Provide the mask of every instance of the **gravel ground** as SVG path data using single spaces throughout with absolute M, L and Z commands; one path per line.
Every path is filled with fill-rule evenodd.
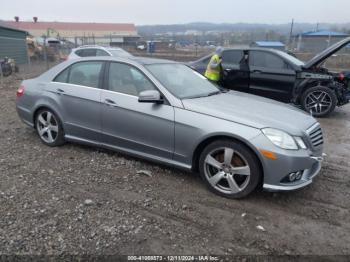
M 50 148 L 42 144 L 33 129 L 24 125 L 17 116 L 15 109 L 15 92 L 23 75 L 16 75 L 6 78 L 0 92 L 0 254 L 117 254 L 193 254 L 280 255 L 350 255 L 350 163 L 349 159 L 350 147 L 350 106 L 341 107 L 329 118 L 320 120 L 325 132 L 327 158 L 322 172 L 312 185 L 300 191 L 289 193 L 278 193 L 257 192 L 247 199 L 238 201 L 225 199 L 212 194 L 205 187 L 198 176 L 108 151 L 68 143 L 60 148 Z

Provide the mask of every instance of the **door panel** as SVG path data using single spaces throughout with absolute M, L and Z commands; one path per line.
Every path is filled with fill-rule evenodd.
M 174 110 L 172 106 L 166 104 L 144 103 L 138 102 L 138 93 L 142 91 L 156 89 L 152 82 L 140 71 L 134 67 L 123 63 L 111 63 L 108 70 L 109 74 L 107 78 L 108 79 L 105 88 L 110 90 L 103 90 L 101 96 L 101 100 L 104 104 L 102 114 L 102 128 L 104 136 L 104 143 L 117 147 L 135 151 L 159 157 L 172 159 L 174 150 Z
M 52 83 L 52 89 L 56 94 L 57 100 L 60 106 L 60 111 L 63 112 L 65 134 L 90 140 L 97 141 L 101 130 L 101 122 L 100 118 L 101 110 L 101 105 L 100 101 L 101 91 L 100 89 L 90 88 L 81 86 L 57 83 Z
M 104 143 L 114 146 L 129 149 L 148 154 L 171 159 L 173 155 L 174 145 L 174 108 L 168 105 L 145 103 L 139 103 L 137 97 L 104 90 L 102 93 L 102 101 L 106 101 L 103 107 L 102 127 L 104 136 Z
M 101 112 L 102 108 L 101 101 L 101 90 L 99 87 L 99 82 L 101 71 L 102 73 L 103 62 L 97 62 L 82 62 L 74 64 L 55 78 L 54 82 L 49 85 L 50 92 L 55 94 L 55 98 L 60 107 L 60 111 L 63 117 L 64 127 L 66 135 L 77 137 L 98 142 L 101 136 Z
M 249 70 L 248 61 L 244 61 L 244 54 L 243 50 L 227 50 L 223 52 L 223 64 L 222 62 L 223 70 L 225 71 L 223 79 L 223 83 L 224 87 L 230 89 L 245 92 L 249 92 Z
M 262 51 L 251 51 L 249 55 L 250 81 L 249 92 L 258 95 L 270 98 L 284 102 L 290 102 L 296 78 L 296 74 L 294 70 L 288 68 L 288 64 L 281 58 L 274 54 Z

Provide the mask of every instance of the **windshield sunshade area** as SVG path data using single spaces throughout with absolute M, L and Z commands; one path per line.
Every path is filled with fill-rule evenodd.
M 218 88 L 204 77 L 195 71 L 184 65 L 180 64 L 155 64 L 151 65 L 146 66 L 152 74 L 156 77 L 161 84 L 169 90 L 172 94 L 181 99 L 187 99 L 194 98 L 203 97 L 220 92 Z

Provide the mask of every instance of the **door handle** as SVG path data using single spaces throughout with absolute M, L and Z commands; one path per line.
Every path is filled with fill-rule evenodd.
M 57 94 L 61 95 L 61 94 L 65 93 L 65 91 L 59 88 L 55 91 L 57 91 Z
M 253 70 L 253 73 L 261 74 L 263 72 L 260 70 Z
M 109 99 L 105 99 L 105 103 L 109 105 L 116 105 L 116 104 L 113 100 Z

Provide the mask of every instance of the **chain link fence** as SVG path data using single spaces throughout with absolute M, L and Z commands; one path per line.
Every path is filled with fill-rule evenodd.
M 25 79 L 36 77 L 46 71 L 58 64 L 66 60 L 74 46 L 70 46 L 54 43 L 48 43 L 47 45 L 39 46 L 32 46 L 28 45 L 28 63 L 17 65 L 19 72 L 18 77 Z M 178 46 L 174 47 L 162 46 L 157 47 L 153 53 L 148 52 L 147 49 L 141 50 L 134 46 L 119 46 L 135 56 L 149 57 L 179 61 L 184 62 L 193 61 L 198 59 L 213 52 L 215 48 L 191 46 L 189 47 L 182 47 Z M 339 54 L 329 58 L 325 65 L 328 68 L 335 71 L 350 70 L 350 54 Z M 307 61 L 315 54 L 303 53 L 297 53 L 295 54 L 300 60 Z M 2 85 L 5 78 L 0 69 L 0 84 Z

